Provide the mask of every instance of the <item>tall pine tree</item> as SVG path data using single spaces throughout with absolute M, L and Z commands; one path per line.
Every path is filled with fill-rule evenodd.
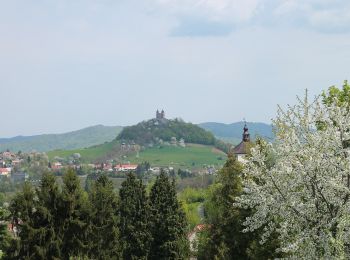
M 91 205 L 91 225 L 90 230 L 91 232 L 89 237 L 90 249 L 89 257 L 93 259 L 119 259 L 121 255 L 121 249 L 120 236 L 118 226 L 118 203 L 116 195 L 113 189 L 113 184 L 106 175 L 102 175 L 92 185 L 90 194 L 89 194 Z
M 151 190 L 150 196 L 151 214 L 151 229 L 153 240 L 151 246 L 150 259 L 183 259 L 188 258 L 189 248 L 186 231 L 187 225 L 185 215 L 178 201 L 176 196 L 175 181 L 170 181 L 166 174 L 162 171 L 160 175 L 157 178 Z
M 85 257 L 88 252 L 88 235 L 89 227 L 88 223 L 89 215 L 89 207 L 88 198 L 82 189 L 79 179 L 73 169 L 69 169 L 63 176 L 62 201 L 60 216 L 62 221 L 62 225 L 60 231 L 60 235 L 62 238 L 62 246 L 61 248 L 63 259 L 69 259 L 69 257 Z
M 217 182 L 213 187 L 208 201 L 205 206 L 206 214 L 206 221 L 211 227 L 200 235 L 198 258 L 203 260 L 210 259 L 268 259 L 283 256 L 275 253 L 276 245 L 276 241 L 272 240 L 262 245 L 258 244 L 260 240 L 258 231 L 249 233 L 243 233 L 243 223 L 247 217 L 251 214 L 251 210 L 244 209 L 233 206 L 236 198 L 242 194 L 243 187 L 242 184 L 242 174 L 243 166 L 231 153 L 224 166 L 219 173 Z
M 2 255 L 5 254 L 4 258 L 5 256 L 6 258 L 6 253 L 9 248 L 10 248 L 11 242 L 11 237 L 8 231 L 7 224 L 7 222 L 9 219 L 10 214 L 7 209 L 0 207 L 0 259 L 2 259 Z
M 35 192 L 33 188 L 29 183 L 25 183 L 21 192 L 17 193 L 11 203 L 10 208 L 13 225 L 14 224 L 17 231 L 18 238 L 17 243 L 18 248 L 12 248 L 10 253 L 12 257 L 8 258 L 17 259 L 44 259 L 40 246 L 38 246 L 38 237 L 40 241 L 40 235 L 43 231 L 40 226 L 38 228 L 35 218 L 36 210 L 35 212 L 36 204 L 34 199 L 35 197 Z
M 123 259 L 147 259 L 148 257 L 151 238 L 149 222 L 149 205 L 145 187 L 142 183 L 142 181 L 136 178 L 135 174 L 129 173 L 126 180 L 122 184 L 122 186 L 119 192 L 120 196 L 120 225 L 121 237 L 124 243 L 123 248 Z
M 43 256 L 47 259 L 51 259 L 60 258 L 60 249 L 62 240 L 59 236 L 59 229 L 61 222 L 59 216 L 60 210 L 61 196 L 56 179 L 54 175 L 50 173 L 44 173 L 42 177 L 41 183 L 40 187 L 36 189 L 36 194 L 37 198 L 36 202 L 35 223 L 40 227 L 41 231 L 41 235 L 40 240 L 38 245 L 41 249 Z

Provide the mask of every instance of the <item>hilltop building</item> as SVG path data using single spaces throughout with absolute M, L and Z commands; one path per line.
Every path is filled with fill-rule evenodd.
M 250 141 L 250 136 L 246 122 L 243 129 L 242 139 L 241 143 L 234 147 L 233 152 L 236 156 L 237 160 L 240 162 L 245 163 L 246 161 L 245 157 L 249 150 L 252 146 L 252 144 Z
M 157 110 L 156 113 L 156 119 L 165 119 L 165 113 L 163 109 L 160 113 L 159 110 Z

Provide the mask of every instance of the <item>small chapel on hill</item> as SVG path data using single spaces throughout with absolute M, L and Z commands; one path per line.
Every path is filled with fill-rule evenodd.
M 156 119 L 165 119 L 165 113 L 163 109 L 160 113 L 159 110 L 157 110 L 156 113 Z

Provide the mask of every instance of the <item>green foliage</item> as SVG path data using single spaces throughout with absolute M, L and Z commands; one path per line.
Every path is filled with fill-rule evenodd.
M 6 177 L 2 176 L 4 177 L 0 177 L 0 192 L 3 193 L 7 192 L 11 192 L 15 191 L 18 187 L 12 182 L 11 182 L 10 178 Z
M 157 178 L 151 189 L 151 200 L 147 198 L 146 189 L 141 180 L 136 178 L 135 174 L 128 174 L 120 190 L 120 203 L 114 190 L 112 181 L 105 175 L 100 176 L 89 183 L 89 195 L 82 190 L 80 181 L 74 170 L 70 169 L 63 175 L 63 184 L 59 186 L 55 176 L 49 173 L 44 173 L 40 185 L 34 189 L 29 183 L 25 183 L 21 192 L 17 192 L 10 205 L 10 218 L 5 217 L 7 221 L 12 221 L 18 231 L 15 232 L 16 238 L 7 237 L 6 225 L 0 225 L 0 250 L 3 250 L 5 259 L 164 259 L 184 259 L 188 256 L 187 227 L 186 219 L 181 205 L 176 198 L 175 183 L 169 181 L 168 177 L 163 173 Z M 202 199 L 190 191 L 186 191 L 187 202 L 200 203 Z M 0 222 L 4 218 L 0 207 Z
M 188 243 L 186 233 L 186 229 L 187 225 L 185 215 L 180 204 L 177 199 L 175 188 L 175 182 L 170 180 L 164 172 L 162 172 L 157 178 L 151 190 L 150 196 L 151 212 L 152 219 L 151 220 L 151 228 L 153 240 L 152 242 L 150 256 L 151 259 L 185 259 L 188 255 Z
M 82 190 L 79 179 L 73 169 L 69 169 L 63 176 L 62 199 L 63 207 L 62 217 L 63 215 L 62 230 L 63 235 L 62 242 L 62 254 L 65 259 L 71 256 L 76 257 L 82 257 L 87 254 L 88 246 L 87 242 L 88 228 L 89 207 L 87 195 Z
M 324 104 L 329 105 L 333 104 L 335 100 L 336 101 L 338 106 L 345 106 L 349 108 L 350 108 L 350 85 L 349 85 L 347 80 L 345 80 L 343 84 L 342 89 L 337 88 L 336 86 L 332 86 L 328 89 L 327 93 L 325 90 L 322 94 Z
M 87 192 L 90 193 L 92 189 L 93 185 L 100 175 L 99 173 L 94 172 L 89 174 L 88 174 L 85 180 L 85 185 L 84 189 L 86 193 Z
M 89 257 L 93 259 L 107 259 L 120 258 L 121 246 L 119 238 L 119 230 L 118 226 L 119 222 L 118 215 L 118 202 L 117 197 L 113 189 L 113 183 L 109 180 L 107 176 L 103 175 L 96 180 L 92 186 L 91 192 L 89 195 L 91 206 L 90 219 L 91 223 L 91 231 L 88 239 L 90 252 Z
M 123 183 L 119 192 L 120 196 L 120 224 L 121 238 L 124 243 L 123 248 L 123 259 L 147 259 L 149 252 L 151 239 L 149 218 L 150 220 L 150 210 L 147 196 L 146 195 L 146 189 L 141 180 L 136 178 L 135 174 L 131 173 L 127 175 L 127 179 Z
M 166 119 L 161 121 L 154 119 L 142 122 L 136 125 L 124 128 L 117 138 L 118 140 L 127 141 L 133 141 L 141 145 L 146 145 L 152 143 L 158 143 L 159 139 L 170 142 L 171 138 L 175 136 L 178 141 L 182 138 L 188 143 L 195 143 L 200 144 L 213 145 L 215 141 L 215 137 L 209 132 L 201 128 L 196 125 L 190 123 L 186 123 L 180 120 L 168 120 Z
M 208 199 L 205 203 L 205 209 L 206 221 L 211 227 L 200 235 L 198 250 L 198 259 L 266 259 L 278 256 L 274 254 L 276 247 L 275 240 L 268 243 L 263 246 L 259 244 L 259 236 L 258 232 L 252 233 L 243 233 L 243 223 L 247 217 L 252 213 L 248 210 L 234 207 L 235 198 L 242 193 L 242 171 L 243 167 L 233 156 L 229 156 L 228 160 L 219 174 L 217 183 L 211 186 L 208 191 Z
M 179 194 L 179 199 L 182 201 L 190 204 L 191 203 L 201 203 L 205 201 L 207 195 L 205 190 L 201 189 L 195 189 L 187 187 Z
M 139 178 L 141 179 L 146 176 L 146 175 L 149 171 L 151 167 L 150 163 L 146 161 L 138 165 L 135 172 L 138 177 Z
M 25 183 L 22 192 L 18 193 L 14 198 L 10 206 L 11 215 L 13 222 L 17 227 L 19 232 L 18 236 L 20 240 L 20 243 L 17 248 L 12 248 L 13 258 L 24 259 L 22 258 L 43 259 L 43 254 L 41 248 L 37 246 L 37 244 L 41 245 L 41 240 L 40 233 L 44 230 L 40 230 L 40 226 L 37 225 L 36 218 L 36 213 L 34 209 L 36 205 L 34 198 L 35 198 L 35 192 L 33 188 L 29 183 Z
M 200 224 L 202 219 L 200 214 L 202 205 L 206 198 L 206 192 L 202 189 L 197 189 L 191 188 L 187 187 L 189 188 L 184 189 L 178 196 L 181 203 L 187 219 L 189 225 L 189 229 L 192 230 L 196 225 Z
M 84 201 L 83 194 L 80 187 L 80 183 L 74 171 L 70 169 L 64 176 L 63 188 L 61 193 L 54 175 L 47 173 L 43 174 L 40 187 L 35 189 L 28 183 L 24 184 L 22 192 L 17 193 L 10 206 L 11 216 L 18 230 L 18 238 L 9 251 L 8 255 L 12 255 L 12 258 L 19 259 L 25 258 L 36 259 L 57 259 L 62 258 L 67 259 L 71 256 L 82 256 L 86 255 L 86 248 L 83 243 L 86 241 L 87 223 L 87 216 L 86 201 Z
M 2 259 L 2 255 L 4 251 L 5 252 L 9 249 L 11 241 L 11 238 L 9 233 L 7 229 L 7 221 L 8 221 L 10 216 L 10 212 L 7 209 L 0 207 L 0 259 Z

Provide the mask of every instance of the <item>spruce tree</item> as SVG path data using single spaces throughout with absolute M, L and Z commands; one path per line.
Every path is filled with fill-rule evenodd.
M 94 182 L 91 188 L 91 193 L 89 194 L 91 205 L 91 225 L 90 230 L 91 232 L 89 237 L 90 249 L 89 257 L 93 259 L 119 259 L 121 254 L 120 236 L 118 226 L 118 203 L 116 195 L 113 189 L 113 184 L 106 175 L 102 175 Z
M 210 199 L 211 204 L 214 208 L 209 216 L 207 220 L 212 226 L 210 230 L 208 230 L 209 236 L 204 247 L 200 252 L 199 259 L 246 259 L 248 258 L 246 250 L 249 246 L 249 238 L 252 234 L 242 233 L 244 218 L 248 215 L 244 210 L 237 208 L 233 208 L 234 199 L 242 193 L 242 185 L 241 174 L 243 167 L 241 163 L 239 163 L 233 155 L 229 155 L 228 159 L 224 166 L 219 173 L 218 178 L 218 184 L 214 192 Z
M 243 165 L 230 153 L 224 166 L 220 171 L 218 175 L 217 183 L 213 186 L 213 190 L 205 206 L 206 212 L 206 222 L 210 224 L 210 228 L 200 235 L 198 255 L 198 259 L 252 259 L 268 259 L 283 256 L 280 254 L 276 254 L 275 250 L 277 247 L 276 240 L 272 239 L 263 245 L 259 245 L 260 237 L 259 230 L 255 232 L 243 233 L 242 231 L 244 228 L 243 223 L 247 217 L 251 214 L 251 210 L 244 209 L 233 206 L 237 197 L 241 195 L 243 191 L 242 180 Z
M 136 178 L 135 174 L 129 173 L 126 180 L 122 184 L 122 186 L 119 192 L 120 196 L 120 225 L 121 237 L 124 243 L 123 246 L 123 259 L 146 259 L 148 258 L 151 234 L 149 228 L 149 205 L 145 187 L 142 183 L 142 181 Z
M 160 175 L 157 178 L 151 190 L 150 196 L 151 214 L 151 229 L 153 240 L 151 246 L 150 259 L 185 259 L 188 255 L 188 242 L 186 232 L 187 225 L 185 215 L 178 201 L 176 196 L 175 181 L 170 181 L 166 174 L 162 171 Z
M 17 244 L 18 248 L 11 250 L 12 257 L 8 258 L 17 259 L 44 259 L 41 249 L 38 245 L 38 239 L 43 231 L 41 228 L 36 225 L 35 218 L 36 211 L 35 210 L 36 207 L 34 197 L 35 199 L 35 193 L 33 187 L 29 183 L 25 183 L 21 192 L 17 193 L 11 203 L 10 208 L 12 222 L 17 230 L 18 242 Z
M 11 241 L 11 238 L 9 233 L 7 229 L 7 222 L 9 219 L 10 213 L 4 208 L 0 207 L 0 259 L 2 259 L 1 256 L 3 254 L 9 249 Z
M 62 238 L 62 255 L 64 259 L 69 259 L 69 257 L 85 257 L 88 252 L 88 232 L 89 228 L 88 224 L 89 212 L 89 208 L 88 199 L 81 187 L 79 179 L 73 169 L 69 169 L 63 176 L 62 198 L 62 202 L 60 215 L 62 223 L 60 230 L 60 235 Z
M 42 228 L 41 239 L 40 244 L 41 250 L 46 259 L 60 258 L 60 253 L 61 239 L 59 236 L 59 229 L 61 222 L 59 217 L 59 213 L 61 200 L 61 194 L 58 187 L 55 176 L 50 173 L 44 173 L 42 177 L 41 183 L 40 187 L 36 189 L 36 195 L 37 197 L 35 217 L 36 224 Z

